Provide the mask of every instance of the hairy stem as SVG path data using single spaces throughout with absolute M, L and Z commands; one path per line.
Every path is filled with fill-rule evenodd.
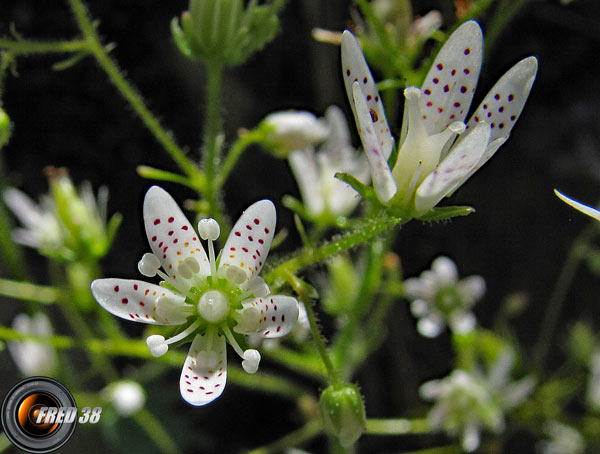
M 170 132 L 164 129 L 157 118 L 152 114 L 135 88 L 126 80 L 118 66 L 108 55 L 100 40 L 86 9 L 81 0 L 69 0 L 72 9 L 77 23 L 86 41 L 88 49 L 122 96 L 127 100 L 146 126 L 171 157 L 190 178 L 195 179 L 201 176 L 199 169 L 187 158 L 183 149 L 178 146 Z
M 4 49 L 9 51 L 14 55 L 28 55 L 46 53 L 67 53 L 80 52 L 89 50 L 88 42 L 85 40 L 51 41 L 43 41 L 23 40 L 19 39 L 15 40 L 4 38 L 0 38 L 0 49 Z

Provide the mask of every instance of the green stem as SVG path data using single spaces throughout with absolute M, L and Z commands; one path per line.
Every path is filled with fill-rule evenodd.
M 92 353 L 101 353 L 113 356 L 126 356 L 153 360 L 161 362 L 181 369 L 187 355 L 182 352 L 172 351 L 160 358 L 153 358 L 145 342 L 131 339 L 105 340 L 90 338 L 80 341 L 67 336 L 57 335 L 46 337 L 21 333 L 11 328 L 0 326 L 0 340 L 9 341 L 25 341 L 29 340 L 40 343 L 49 344 L 58 350 L 75 349 L 82 349 Z M 287 398 L 296 399 L 311 392 L 306 389 L 285 378 L 261 372 L 251 375 L 246 373 L 236 366 L 228 365 L 228 380 L 240 386 L 282 396 Z
M 547 306 L 541 326 L 537 342 L 534 348 L 534 357 L 536 365 L 539 371 L 543 371 L 544 365 L 552 343 L 552 336 L 557 324 L 565 299 L 568 290 L 572 282 L 580 262 L 586 255 L 587 248 L 591 239 L 598 232 L 596 224 L 591 224 L 584 229 L 574 241 L 569 251 L 567 258 L 564 263 L 550 297 Z
M 37 285 L 29 282 L 16 281 L 0 278 L 0 295 L 7 297 L 14 298 L 26 301 L 36 302 L 46 304 L 54 304 L 60 299 L 60 291 L 57 287 Z
M 163 453 L 171 453 L 175 454 L 180 452 L 175 441 L 170 436 L 157 419 L 147 409 L 142 408 L 132 416 L 141 428 Z
M 6 449 L 12 446 L 13 446 L 11 442 L 8 439 L 5 433 L 3 432 L 1 433 L 0 434 L 0 453 L 4 452 Z
M 9 51 L 15 55 L 27 55 L 45 53 L 68 53 L 79 52 L 89 50 L 88 43 L 86 40 L 80 40 L 58 41 L 51 42 L 23 40 L 20 39 L 14 40 L 4 38 L 0 38 L 0 49 L 4 49 Z
M 314 299 L 307 295 L 306 287 L 300 279 L 289 272 L 286 279 L 298 295 L 300 301 L 302 301 L 306 309 L 309 321 L 313 341 L 321 358 L 327 372 L 328 380 L 330 384 L 341 384 L 339 374 L 332 361 L 326 347 L 324 337 L 321 332 L 314 310 L 313 305 Z
M 243 153 L 250 145 L 261 142 L 263 136 L 262 132 L 256 131 L 249 131 L 241 134 L 231 148 L 224 160 L 220 168 L 218 181 L 216 185 L 217 189 L 220 189 L 226 182 L 235 165 Z
M 426 434 L 432 432 L 426 419 L 411 419 L 399 418 L 397 419 L 367 419 L 366 423 L 365 434 L 374 435 L 397 435 L 420 434 Z
M 266 282 L 270 285 L 275 288 L 282 284 L 286 279 L 287 273 L 294 273 L 304 268 L 319 262 L 334 255 L 367 242 L 378 236 L 383 232 L 407 221 L 401 218 L 392 217 L 386 214 L 384 214 L 378 217 L 366 219 L 358 224 L 356 228 L 335 240 L 314 249 L 304 249 L 295 256 L 282 263 L 268 273 L 264 277 Z
M 223 213 L 219 196 L 216 170 L 220 157 L 222 145 L 221 140 L 221 97 L 223 70 L 223 65 L 218 63 L 213 63 L 205 65 L 207 75 L 205 121 L 204 130 L 205 141 L 203 155 L 203 166 L 205 174 L 205 188 L 204 195 L 209 204 L 211 217 L 214 217 L 221 226 L 222 234 L 226 237 L 229 232 Z
M 118 66 L 108 55 L 100 40 L 86 9 L 81 0 L 69 0 L 72 9 L 77 23 L 86 41 L 88 49 L 122 96 L 127 100 L 146 126 L 171 157 L 186 174 L 192 179 L 201 178 L 201 171 L 187 158 L 183 149 L 178 146 L 170 132 L 164 129 L 157 118 L 152 114 L 135 88 L 126 80 Z
M 273 454 L 282 452 L 288 448 L 297 446 L 319 435 L 323 431 L 322 424 L 320 419 L 316 419 L 310 421 L 299 429 L 288 434 L 272 443 L 250 451 L 249 454 Z

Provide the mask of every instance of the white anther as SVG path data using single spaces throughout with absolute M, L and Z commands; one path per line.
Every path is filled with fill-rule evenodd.
M 192 271 L 186 263 L 182 263 L 177 266 L 177 272 L 179 276 L 185 279 L 190 279 L 193 275 Z
M 198 303 L 197 308 L 200 315 L 208 322 L 213 323 L 221 321 L 225 319 L 229 311 L 229 302 L 227 297 L 224 293 L 217 290 L 209 290 L 202 295 Z
M 168 350 L 168 345 L 166 342 L 164 337 L 160 335 L 152 335 L 145 339 L 151 354 L 155 357 L 159 357 L 165 354 Z
M 238 285 L 246 281 L 247 277 L 246 272 L 237 266 L 233 265 L 227 267 L 226 273 L 226 277 L 228 281 L 234 284 Z
M 161 265 L 159 258 L 155 255 L 151 253 L 145 253 L 142 258 L 138 263 L 138 269 L 143 276 L 150 277 L 155 277 Z
M 270 293 L 270 289 L 262 277 L 256 276 L 251 279 L 248 285 L 249 290 L 255 297 L 260 298 L 266 297 Z
M 261 357 L 260 353 L 254 349 L 249 349 L 244 351 L 242 365 L 243 369 L 249 374 L 253 374 L 257 372 Z
M 232 329 L 239 333 L 245 334 L 250 333 L 257 332 L 260 326 L 259 321 L 261 317 L 258 309 L 253 306 L 249 306 L 251 307 L 246 307 L 240 310 L 236 311 L 236 315 L 237 325 Z
M 215 241 L 219 236 L 220 234 L 220 227 L 218 223 L 215 219 L 209 218 L 207 219 L 203 219 L 199 221 L 198 228 L 199 234 L 202 239 L 205 240 Z
M 176 324 L 184 323 L 189 315 L 191 315 L 191 311 L 186 309 L 184 302 L 167 296 L 161 296 L 156 301 L 156 312 L 158 316 L 167 320 L 171 323 Z
M 200 266 L 197 260 L 193 257 L 188 257 L 183 261 L 184 265 L 185 263 L 189 269 L 195 274 L 199 273 L 200 269 Z

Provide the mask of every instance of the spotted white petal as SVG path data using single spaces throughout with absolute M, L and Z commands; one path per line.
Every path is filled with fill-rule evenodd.
M 253 300 L 248 300 L 243 303 L 243 311 L 251 313 L 254 318 L 250 324 L 246 318 L 246 323 L 234 327 L 234 331 L 247 335 L 258 334 L 265 338 L 275 338 L 283 336 L 289 333 L 294 327 L 298 318 L 299 310 L 297 300 L 292 297 L 281 295 L 273 295 L 262 298 L 257 298 Z
M 492 131 L 490 138 L 490 142 L 500 138 L 507 138 L 522 111 L 536 77 L 538 64 L 536 57 L 528 57 L 519 62 L 503 75 L 489 92 L 468 122 L 468 128 L 474 128 L 478 122 L 485 121 L 491 125 Z
M 210 274 L 210 265 L 206 254 L 194 229 L 173 198 L 164 190 L 157 186 L 152 186 L 146 194 L 144 201 L 143 215 L 147 237 L 152 251 L 159 259 L 164 269 L 173 279 L 177 280 L 177 266 L 189 257 L 194 257 L 200 266 L 199 275 L 204 276 Z
M 219 267 L 220 273 L 225 272 L 229 266 L 237 266 L 245 272 L 248 280 L 259 273 L 266 260 L 274 234 L 276 219 L 275 205 L 269 200 L 262 200 L 253 204 L 243 213 L 234 226 L 223 249 Z
M 126 319 L 143 323 L 161 325 L 177 325 L 185 323 L 186 319 L 183 313 L 179 314 L 175 312 L 172 317 L 166 317 L 159 312 L 157 302 L 162 297 L 175 304 L 183 306 L 185 299 L 184 297 L 166 288 L 156 285 L 137 280 L 107 278 L 94 280 L 91 285 L 91 290 L 94 297 L 103 308 L 114 315 Z
M 468 134 L 466 138 L 452 148 L 450 153 L 434 171 L 429 174 L 417 189 L 415 199 L 415 206 L 417 213 L 424 214 L 432 208 L 447 194 L 455 188 L 457 183 L 463 181 L 465 176 L 475 167 L 486 150 L 491 131 L 489 124 L 482 122 Z
M 323 212 L 325 208 L 325 202 L 321 190 L 319 179 L 319 171 L 315 157 L 314 149 L 308 148 L 304 150 L 297 150 L 291 152 L 288 159 L 290 167 L 298 184 L 302 199 L 307 210 L 312 216 L 317 216 Z
M 387 158 L 375 133 L 375 126 L 364 95 L 356 82 L 351 89 L 354 96 L 353 101 L 356 111 L 357 126 L 369 164 L 372 179 L 375 191 L 378 197 L 383 203 L 387 203 L 397 192 L 397 187 L 393 176 L 387 162 Z
M 226 340 L 223 335 L 216 333 L 203 333 L 195 336 L 184 364 L 180 379 L 180 391 L 183 398 L 192 405 L 200 406 L 210 403 L 221 395 L 226 385 L 227 371 Z
M 554 190 L 555 194 L 564 202 L 581 212 L 599 221 L 600 221 L 600 210 L 591 207 L 583 204 L 567 196 L 556 190 Z
M 483 48 L 483 38 L 480 26 L 474 21 L 467 21 L 458 28 L 448 39 L 437 55 L 434 62 L 425 78 L 422 88 L 423 95 L 419 101 L 427 133 L 431 135 L 441 132 L 452 122 L 464 120 L 470 107 L 481 68 Z
M 372 126 L 380 151 L 386 159 L 390 156 L 393 146 L 394 140 L 391 134 L 381 99 L 374 80 L 359 44 L 354 35 L 347 30 L 342 34 L 341 53 L 342 68 L 346 92 L 350 102 L 354 115 L 357 124 L 359 124 L 359 113 L 355 101 L 356 97 L 354 85 L 357 84 L 366 105 L 366 110 L 372 119 Z

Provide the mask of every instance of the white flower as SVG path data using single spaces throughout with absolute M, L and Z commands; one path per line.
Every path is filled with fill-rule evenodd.
M 438 336 L 446 323 L 454 332 L 463 333 L 471 331 L 476 326 L 476 320 L 471 310 L 472 306 L 485 294 L 485 280 L 480 276 L 474 275 L 459 280 L 457 267 L 453 261 L 446 257 L 438 257 L 432 262 L 431 269 L 423 272 L 419 278 L 410 278 L 405 281 L 405 296 L 412 300 L 411 307 L 411 313 L 418 318 L 417 329 L 423 336 L 432 338 Z
M 583 454 L 585 451 L 585 440 L 581 434 L 574 428 L 565 424 L 555 421 L 549 421 L 544 424 L 544 431 L 550 440 L 545 440 L 538 443 L 536 447 L 539 454 Z
M 266 338 L 282 337 L 294 327 L 298 314 L 298 303 L 293 297 L 271 294 L 267 284 L 258 275 L 267 257 L 274 233 L 276 217 L 274 205 L 268 200 L 257 201 L 244 212 L 233 228 L 217 261 L 213 243 L 220 235 L 220 226 L 214 219 L 203 219 L 198 223 L 198 235 L 172 197 L 161 188 L 154 186 L 147 191 L 144 202 L 144 220 L 147 237 L 153 253 L 145 253 L 138 265 L 139 272 L 148 277 L 160 276 L 163 280 L 160 286 L 142 281 L 111 278 L 95 280 L 91 286 L 94 297 L 108 311 L 117 316 L 138 322 L 159 325 L 188 325 L 183 331 L 168 340 L 158 334 L 147 337 L 148 348 L 155 357 L 167 352 L 169 345 L 194 336 L 180 379 L 180 390 L 184 399 L 192 405 L 205 405 L 220 396 L 225 386 L 227 373 L 226 339 L 242 359 L 242 366 L 249 374 L 257 371 L 261 355 L 254 349 L 242 349 L 233 331 L 242 335 L 259 334 Z M 208 257 L 199 239 L 208 240 Z
M 469 372 L 460 369 L 454 370 L 447 378 L 425 382 L 419 389 L 421 397 L 427 400 L 435 400 L 435 404 L 428 414 L 428 420 L 431 427 L 436 430 L 444 429 L 450 436 L 460 436 L 463 451 L 470 452 L 476 450 L 480 442 L 480 432 L 484 427 L 498 434 L 504 430 L 504 412 L 512 409 L 521 404 L 533 390 L 536 381 L 530 376 L 515 382 L 510 382 L 510 374 L 514 361 L 514 354 L 509 350 L 504 350 L 485 376 L 481 371 Z
M 589 366 L 590 371 L 589 375 L 586 396 L 586 400 L 588 405 L 593 411 L 600 412 L 600 351 L 596 350 L 591 356 Z
M 468 21 L 461 25 L 448 39 L 438 54 L 421 88 L 409 87 L 405 89 L 405 107 L 396 165 L 391 171 L 387 162 L 394 147 L 394 141 L 389 128 L 380 96 L 357 40 L 348 30 L 344 32 L 342 40 L 342 67 L 346 89 L 369 163 L 375 191 L 381 202 L 411 209 L 418 217 L 433 208 L 444 196 L 449 196 L 489 159 L 506 140 L 524 106 L 537 72 L 537 61 L 534 56 L 526 58 L 515 65 L 498 81 L 466 124 L 464 122 L 472 100 L 481 67 L 483 41 L 481 29 L 476 21 Z
M 328 133 L 327 138 L 316 154 L 312 146 L 292 151 L 289 156 L 289 164 L 298 183 L 304 204 L 309 214 L 315 218 L 328 214 L 334 217 L 349 215 L 360 201 L 357 192 L 346 183 L 333 177 L 338 172 L 350 173 L 362 182 L 369 182 L 369 169 L 363 155 L 356 152 L 351 146 L 350 133 L 342 111 L 337 106 L 330 106 L 325 113 L 325 120 L 328 126 Z
M 131 380 L 120 380 L 109 385 L 104 391 L 105 397 L 110 401 L 117 412 L 122 416 L 130 416 L 136 413 L 145 405 L 146 395 L 144 390 L 140 384 Z
M 57 358 L 55 350 L 51 345 L 39 343 L 34 341 L 8 341 L 8 350 L 21 373 L 25 376 L 46 375 L 51 375 L 55 369 L 57 364 Z M 25 314 L 18 314 L 13 321 L 12 325 L 13 329 L 21 333 L 39 336 L 51 336 L 53 332 L 50 322 L 47 316 L 42 313 L 37 313 L 30 317 Z
M 21 223 L 24 228 L 16 228 L 13 232 L 13 237 L 14 241 L 25 246 L 42 250 L 54 251 L 60 249 L 63 243 L 63 237 L 58 219 L 56 218 L 51 198 L 48 196 L 42 196 L 39 204 L 36 204 L 33 200 L 20 190 L 13 188 L 8 188 L 3 192 L 4 201 Z
M 556 190 L 555 189 L 555 194 L 564 202 L 581 212 L 595 219 L 600 221 L 600 210 L 583 204 L 572 199 Z
M 304 111 L 289 110 L 287 111 L 275 112 L 267 115 L 261 123 L 267 128 L 266 139 L 275 146 L 280 154 L 285 155 L 294 150 L 301 150 L 307 147 L 312 146 L 322 141 L 327 137 L 328 131 L 327 125 L 310 112 Z

